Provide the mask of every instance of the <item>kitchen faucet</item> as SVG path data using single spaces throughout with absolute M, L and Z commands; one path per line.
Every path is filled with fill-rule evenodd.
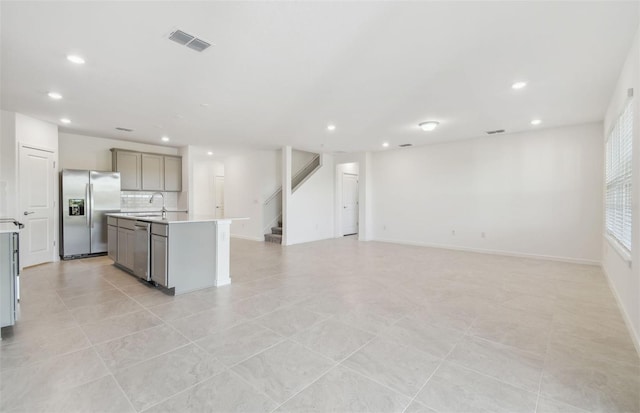
M 163 220 L 166 219 L 166 213 L 167 211 L 165 205 L 165 198 L 163 193 L 159 192 L 156 192 L 152 194 L 150 199 L 149 201 L 150 205 L 152 203 L 155 196 L 156 195 L 160 195 L 162 199 L 163 204 L 162 207 L 162 218 Z

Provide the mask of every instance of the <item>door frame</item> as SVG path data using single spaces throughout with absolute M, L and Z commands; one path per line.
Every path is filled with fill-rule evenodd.
M 334 238 L 340 238 L 344 236 L 342 221 L 343 199 L 343 174 L 346 173 L 358 176 L 358 211 L 357 215 L 358 225 L 358 232 L 357 234 L 359 241 L 362 237 L 361 233 L 362 231 L 361 226 L 363 222 L 364 201 L 363 192 L 364 188 L 361 184 L 361 177 L 360 162 L 344 162 L 335 165 L 334 206 Z M 345 168 L 354 168 L 355 170 L 346 171 Z
M 341 231 L 343 236 L 348 235 L 355 235 L 359 234 L 359 174 L 352 172 L 347 172 L 343 171 L 341 174 L 342 188 L 342 195 L 341 200 L 342 204 L 341 225 Z M 355 220 L 356 220 L 355 226 L 356 228 L 356 232 L 345 233 L 344 226 L 345 223 L 343 219 L 344 211 L 344 181 L 347 176 L 355 177 L 356 181 L 356 190 L 357 192 L 356 197 L 357 201 L 356 206 Z
M 218 188 L 220 180 L 222 180 L 222 192 L 223 196 L 222 208 L 223 212 L 222 216 L 223 218 L 225 211 L 224 198 L 225 186 L 224 188 L 225 179 L 225 175 L 214 175 L 213 184 L 214 188 L 214 214 L 217 218 L 218 214 L 217 206 L 218 204 Z
M 58 253 L 59 249 L 59 204 L 58 200 L 59 196 L 58 156 L 57 149 L 54 149 L 26 143 L 18 142 L 17 167 L 16 181 L 17 187 L 17 215 L 16 219 L 21 220 L 24 213 L 22 191 L 22 157 L 25 150 L 29 149 L 46 152 L 52 155 L 53 159 L 53 167 L 51 172 L 52 186 L 52 208 L 50 228 L 50 232 L 52 235 L 53 248 L 52 246 L 52 255 L 49 262 L 59 261 Z M 26 252 L 24 248 L 20 248 L 20 270 L 24 269 L 26 261 L 25 256 Z

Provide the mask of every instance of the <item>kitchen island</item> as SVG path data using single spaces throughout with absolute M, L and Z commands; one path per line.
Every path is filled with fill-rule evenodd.
M 217 218 L 209 216 L 199 216 L 182 212 L 168 212 L 165 217 L 160 214 L 130 213 L 112 213 L 107 215 L 108 233 L 108 256 L 113 259 L 116 266 L 144 280 L 155 284 L 168 292 L 176 295 L 210 287 L 226 285 L 231 282 L 229 263 L 230 259 L 230 225 L 233 220 L 247 218 Z

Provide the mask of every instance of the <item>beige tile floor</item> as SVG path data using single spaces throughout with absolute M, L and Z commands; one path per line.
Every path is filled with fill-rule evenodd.
M 174 297 L 165 295 L 112 266 L 106 257 L 48 264 L 29 269 L 22 274 L 21 319 L 15 327 L 2 329 L 4 338 L 0 345 L 0 411 L 5 412 L 271 412 L 474 412 L 638 412 L 640 408 L 640 362 L 602 271 L 598 267 L 378 243 L 359 243 L 351 237 L 283 248 L 274 244 L 232 240 L 232 285 Z

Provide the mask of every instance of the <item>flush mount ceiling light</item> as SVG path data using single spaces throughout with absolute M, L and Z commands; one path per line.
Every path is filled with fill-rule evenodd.
M 336 128 L 337 127 L 333 124 L 329 124 L 327 127 L 327 130 L 332 131 L 334 131 Z
M 533 125 L 540 125 L 542 121 L 539 119 L 535 119 L 530 122 L 532 126 Z
M 386 148 L 387 147 L 389 147 L 389 143 L 388 142 L 384 142 L 383 144 L 382 142 L 382 146 Z
M 423 131 L 433 131 L 439 124 L 439 122 L 435 121 L 425 121 L 427 122 L 423 122 L 418 125 Z
M 212 151 L 208 151 L 207 154 L 207 155 L 212 156 L 213 154 L 213 152 Z
M 519 81 L 512 84 L 512 88 L 517 90 L 526 87 L 527 83 L 523 81 Z
M 67 60 L 68 60 L 73 63 L 78 64 L 84 64 L 85 62 L 84 58 L 81 57 L 77 55 L 67 55 Z
M 70 119 L 66 118 L 61 118 L 60 121 L 61 122 L 64 124 L 68 124 L 71 123 Z
M 162 141 L 167 142 L 171 139 L 167 136 L 163 136 L 161 139 Z
M 51 99 L 57 100 L 62 99 L 62 95 L 56 92 L 49 92 L 48 95 Z

